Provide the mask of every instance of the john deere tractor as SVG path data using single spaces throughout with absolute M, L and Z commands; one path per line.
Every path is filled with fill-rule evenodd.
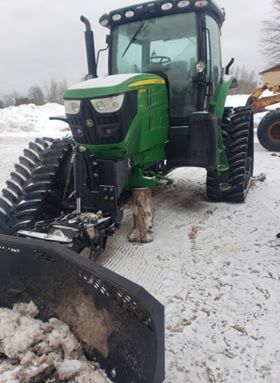
M 79 252 L 85 248 L 93 250 L 93 256 L 98 255 L 105 245 L 107 234 L 113 231 L 121 219 L 121 209 L 132 188 L 153 188 L 174 168 L 185 166 L 203 167 L 207 169 L 206 189 L 209 200 L 220 201 L 243 202 L 249 189 L 253 168 L 253 119 L 249 108 L 224 108 L 229 89 L 235 84 L 234 78 L 227 75 L 231 62 L 224 70 L 221 65 L 220 30 L 225 18 L 224 12 L 213 1 L 201 0 L 174 0 L 149 2 L 114 11 L 101 17 L 100 24 L 108 29 L 109 76 L 98 79 L 95 56 L 93 34 L 88 19 L 81 17 L 86 26 L 85 33 L 89 73 L 86 80 L 68 89 L 65 94 L 65 120 L 71 128 L 72 138 L 60 140 L 43 139 L 31 144 L 24 154 L 3 191 L 3 198 L 1 202 L 2 230 L 9 234 L 26 235 L 73 243 L 73 248 Z M 93 241 L 87 233 L 87 224 L 91 225 L 92 213 L 98 223 L 100 236 Z M 77 226 L 79 240 L 73 239 L 73 234 L 64 228 L 63 224 Z
M 10 235 L 0 237 L 0 251 L 7 257 L 13 249 L 18 249 L 23 258 L 31 247 L 35 255 L 39 252 L 46 261 L 54 243 L 65 246 L 75 252 L 95 260 L 105 247 L 107 236 L 114 233 L 122 219 L 122 207 L 130 197 L 132 188 L 155 188 L 158 182 L 167 179 L 168 173 L 175 168 L 189 166 L 207 168 L 206 192 L 209 199 L 215 201 L 243 202 L 247 195 L 253 170 L 253 117 L 249 108 L 225 107 L 226 98 L 231 87 L 235 86 L 236 80 L 228 75 L 232 60 L 224 70 L 221 63 L 220 33 L 226 14 L 211 0 L 157 0 L 116 10 L 102 16 L 99 23 L 108 30 L 107 40 L 109 61 L 107 78 L 98 78 L 93 34 L 89 21 L 84 17 L 88 67 L 86 80 L 68 89 L 65 94 L 66 117 L 60 118 L 69 124 L 73 136 L 60 140 L 45 138 L 39 139 L 29 145 L 13 171 L 0 200 L 0 228 L 2 233 Z M 154 319 L 155 310 L 151 303 L 148 310 L 140 298 L 140 311 L 138 291 L 121 282 L 125 293 L 111 296 L 121 302 L 120 307 L 138 320 L 147 331 L 156 346 L 144 344 L 139 348 L 146 364 L 141 362 L 141 355 L 133 360 L 120 343 L 120 339 L 110 335 L 110 353 L 101 359 L 107 371 L 122 363 L 122 373 L 110 375 L 115 382 L 161 382 L 163 378 L 163 341 L 158 341 L 162 335 L 160 318 Z M 98 281 L 98 305 L 103 307 L 111 293 L 110 285 L 102 290 Z M 130 353 L 136 350 L 135 342 L 144 342 L 136 337 L 133 341 L 127 335 L 126 342 L 132 342 Z M 83 274 L 83 280 L 95 286 L 96 279 Z M 98 270 L 99 280 L 107 280 L 112 276 Z M 133 367 L 131 372 L 128 368 L 128 360 Z M 12 252 L 12 256 L 16 259 L 17 252 Z M 121 353 L 121 361 L 116 357 Z

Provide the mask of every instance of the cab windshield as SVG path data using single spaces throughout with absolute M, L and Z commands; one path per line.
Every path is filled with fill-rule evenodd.
M 195 13 L 185 13 L 176 15 L 167 16 L 129 23 L 114 28 L 112 34 L 113 38 L 112 47 L 112 74 L 135 73 L 141 73 L 146 72 L 150 73 L 165 74 L 169 80 L 171 105 L 170 106 L 170 116 L 174 118 L 179 118 L 188 117 L 195 109 L 195 87 L 192 79 L 195 74 L 195 66 L 197 62 L 197 34 L 196 17 Z

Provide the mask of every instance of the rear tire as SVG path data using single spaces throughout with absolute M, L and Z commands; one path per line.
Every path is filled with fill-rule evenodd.
M 237 108 L 225 108 L 222 124 L 222 130 L 224 143 L 229 163 L 229 170 L 220 174 L 215 170 L 211 170 L 207 172 L 207 195 L 209 199 L 213 201 L 244 202 L 250 187 L 251 179 L 253 174 L 254 158 L 254 145 L 253 116 L 249 108 L 243 107 Z M 229 186 L 228 190 L 222 191 L 220 186 L 225 183 Z
M 258 127 L 257 133 L 259 141 L 263 147 L 270 151 L 280 152 L 280 110 L 275 110 L 267 113 L 260 123 Z
M 24 150 L 24 155 L 20 157 L 19 162 L 15 167 L 15 171 L 11 173 L 11 178 L 6 182 L 7 187 L 2 190 L 2 198 L 0 198 L 0 233 L 5 234 L 15 234 L 17 230 L 24 229 L 32 229 L 36 221 L 46 220 L 58 217 L 61 213 L 69 208 L 64 202 L 65 187 L 67 183 L 68 175 L 70 175 L 69 188 L 73 187 L 73 182 L 71 172 L 72 145 L 69 139 L 56 140 L 45 138 L 47 139 L 39 139 L 29 144 L 29 148 Z

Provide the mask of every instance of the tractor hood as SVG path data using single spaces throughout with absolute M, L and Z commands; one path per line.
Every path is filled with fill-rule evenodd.
M 164 85 L 166 81 L 159 76 L 151 74 L 120 74 L 118 75 L 114 75 L 92 79 L 79 83 L 75 85 L 70 88 L 65 92 L 64 99 L 84 99 L 89 98 L 104 97 L 124 93 L 132 90 L 136 90 L 137 88 L 146 87 L 150 85 Z

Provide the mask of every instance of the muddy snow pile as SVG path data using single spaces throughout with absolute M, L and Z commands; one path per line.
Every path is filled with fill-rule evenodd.
M 41 106 L 35 106 L 34 104 L 22 105 L 16 107 L 12 106 L 4 109 L 0 109 L 0 136 L 7 135 L 9 136 L 14 135 L 34 135 L 34 133 L 47 136 L 58 137 L 65 133 L 65 129 L 67 129 L 67 124 L 60 121 L 50 121 L 48 117 L 61 116 L 65 115 L 64 108 L 62 105 L 51 103 Z
M 33 301 L 28 304 L 24 303 L 15 304 L 12 310 L 5 308 L 0 308 L 0 383 L 56 383 L 60 382 L 75 383 L 108 383 L 109 381 L 105 376 L 97 364 L 89 363 L 84 356 L 82 350 L 81 346 L 66 324 L 57 319 L 53 318 L 45 323 L 35 318 L 39 312 Z

